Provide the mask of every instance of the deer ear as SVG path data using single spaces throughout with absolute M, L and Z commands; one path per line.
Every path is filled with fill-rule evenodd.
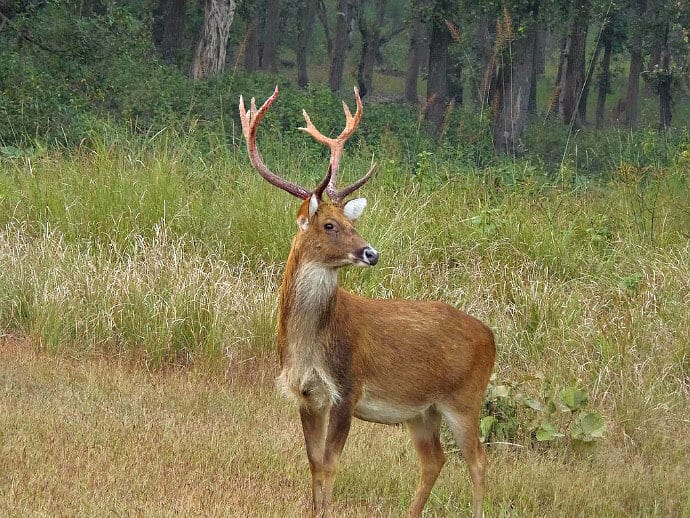
M 302 231 L 306 231 L 307 230 L 309 226 L 309 222 L 308 218 L 304 215 L 300 215 L 299 217 L 298 215 L 297 222 L 298 226 Z
M 359 198 L 348 201 L 343 208 L 343 212 L 345 216 L 348 220 L 353 221 L 357 220 L 362 214 L 367 204 L 367 200 L 364 198 Z
M 316 195 L 317 194 L 312 194 L 310 198 L 309 207 L 309 219 L 313 218 L 313 217 L 317 211 L 319 205 L 319 201 Z
M 297 222 L 300 229 L 304 231 L 308 229 L 309 225 L 309 221 L 313 218 L 317 211 L 319 205 L 319 201 L 316 195 L 312 194 L 309 200 L 308 209 L 308 216 L 302 212 L 303 209 L 300 210 L 301 214 L 297 218 Z

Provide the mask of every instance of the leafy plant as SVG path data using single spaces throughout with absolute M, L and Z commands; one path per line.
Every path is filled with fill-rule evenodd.
M 507 383 L 497 385 L 495 375 L 490 384 L 485 406 L 486 415 L 480 420 L 480 435 L 484 442 L 516 442 L 528 439 L 537 443 L 549 443 L 561 439 L 567 439 L 573 444 L 591 443 L 603 437 L 607 429 L 603 416 L 597 412 L 587 410 L 588 398 L 587 392 L 576 385 L 567 385 L 555 390 L 538 375 L 515 384 Z M 536 397 L 527 385 L 530 381 L 541 381 L 543 386 Z

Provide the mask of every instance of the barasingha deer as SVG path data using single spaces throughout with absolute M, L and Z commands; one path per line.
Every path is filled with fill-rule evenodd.
M 355 88 L 357 107 L 354 117 L 343 102 L 347 126 L 337 138 L 327 138 L 316 129 L 305 111 L 306 128 L 299 128 L 330 148 L 331 156 L 327 176 L 312 192 L 271 172 L 263 161 L 256 144 L 258 125 L 279 94 L 277 89 L 258 110 L 252 97 L 250 110 L 246 112 L 242 96 L 238 104 L 250 162 L 266 181 L 303 200 L 297 214 L 297 229 L 286 265 L 279 297 L 277 342 L 282 370 L 277 382 L 283 394 L 298 404 L 312 478 L 312 515 L 324 517 L 332 497 L 334 475 L 354 417 L 368 421 L 387 424 L 406 423 L 421 463 L 421 477 L 409 510 L 409 516 L 420 516 L 445 460 L 440 438 L 441 418 L 445 419 L 469 467 L 473 488 L 473 516 L 482 517 L 485 488 L 486 457 L 478 435 L 478 422 L 484 395 L 495 359 L 495 345 L 491 330 L 478 320 L 442 302 L 402 300 L 372 300 L 348 292 L 338 286 L 338 270 L 346 265 L 374 266 L 380 254 L 357 233 L 353 225 L 367 205 L 364 198 L 344 200 L 371 177 L 374 167 L 353 185 L 337 190 L 337 175 L 345 141 L 353 134 L 362 116 L 362 103 Z M 325 191 L 330 201 L 321 198 Z

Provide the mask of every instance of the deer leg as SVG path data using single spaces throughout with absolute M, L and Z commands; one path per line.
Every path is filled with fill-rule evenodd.
M 421 464 L 421 473 L 420 480 L 408 512 L 408 517 L 421 517 L 423 509 L 427 501 L 433 486 L 445 462 L 445 457 L 440 440 L 440 414 L 434 409 L 430 409 L 426 414 L 406 422 L 410 434 Z
M 324 454 L 326 434 L 326 409 L 315 409 L 300 407 L 300 414 L 312 479 L 312 516 L 319 516 L 323 511 Z
M 323 487 L 323 516 L 325 516 L 332 497 L 335 472 L 339 461 L 340 456 L 348 436 L 353 415 L 354 404 L 350 399 L 346 399 L 338 404 L 331 407 L 327 436 L 326 436 L 323 467 L 324 472 Z
M 473 487 L 473 518 L 483 518 L 483 503 L 485 492 L 486 455 L 483 446 L 480 441 L 478 432 L 479 412 L 479 407 L 470 409 L 465 405 L 454 405 L 450 406 L 444 406 L 441 410 L 468 465 Z

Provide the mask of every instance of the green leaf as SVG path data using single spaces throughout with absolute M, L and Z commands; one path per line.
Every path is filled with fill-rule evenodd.
M 536 411 L 541 412 L 544 410 L 543 405 L 538 401 L 534 399 L 530 398 L 526 398 L 525 397 L 524 402 L 527 407 L 531 408 Z
M 607 429 L 607 428 L 603 418 L 598 412 L 589 412 L 581 415 L 571 430 L 571 436 L 573 439 L 585 442 L 590 442 L 597 438 L 602 438 Z
M 547 422 L 543 422 L 540 426 L 536 431 L 536 437 L 537 441 L 541 442 L 550 441 L 558 437 L 563 437 L 563 434 L 557 432 L 555 428 L 551 423 Z
M 585 406 L 588 400 L 588 396 L 587 393 L 580 389 L 573 387 L 564 387 L 559 394 L 560 401 L 571 411 L 575 411 L 582 410 Z
M 480 435 L 482 440 L 486 440 L 492 428 L 496 421 L 496 418 L 493 416 L 484 416 L 480 421 Z

